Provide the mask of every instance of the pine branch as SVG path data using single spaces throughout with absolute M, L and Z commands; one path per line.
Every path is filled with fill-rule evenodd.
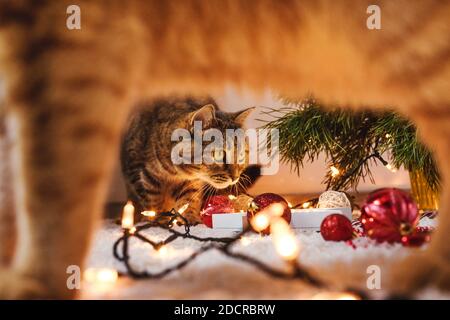
M 268 109 L 265 114 L 271 116 L 273 120 L 266 122 L 263 127 L 268 129 L 277 128 L 280 133 L 280 154 L 282 162 L 290 164 L 292 169 L 299 175 L 305 161 L 311 162 L 315 161 L 321 153 L 325 154 L 328 166 L 335 166 L 340 170 L 340 174 L 334 178 L 329 171 L 323 181 L 329 189 L 339 190 L 356 189 L 360 181 L 368 179 L 374 184 L 373 176 L 370 167 L 379 162 L 386 165 L 380 155 L 386 152 L 390 154 L 390 161 L 393 167 L 398 168 L 402 166 L 409 171 L 417 170 L 423 173 L 433 191 L 439 189 L 439 176 L 436 164 L 431 153 L 419 140 L 415 126 L 408 120 L 391 111 L 378 112 L 370 111 L 328 110 L 317 104 L 311 98 L 302 102 L 297 102 L 284 99 L 288 107 L 281 109 Z

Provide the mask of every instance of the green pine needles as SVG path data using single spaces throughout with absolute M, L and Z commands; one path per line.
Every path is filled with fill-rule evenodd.
M 297 102 L 287 101 L 288 107 L 280 109 L 269 109 L 265 113 L 271 116 L 275 119 L 266 123 L 263 127 L 269 129 L 274 128 L 279 129 L 280 137 L 280 155 L 283 162 L 290 163 L 292 168 L 299 174 L 305 160 L 311 162 L 317 159 L 320 153 L 324 153 L 329 167 L 335 167 L 338 171 L 334 169 L 328 172 L 323 181 L 328 189 L 345 191 L 351 188 L 356 189 L 361 179 L 375 182 L 369 166 L 380 162 L 392 170 L 402 166 L 409 171 L 419 171 L 423 174 L 432 190 L 438 190 L 440 185 L 439 180 L 439 175 L 436 164 L 430 151 L 419 141 L 416 128 L 410 121 L 391 111 L 378 112 L 370 111 L 328 110 L 315 103 L 311 98 L 303 102 Z M 388 155 L 389 162 L 383 159 L 382 155 Z

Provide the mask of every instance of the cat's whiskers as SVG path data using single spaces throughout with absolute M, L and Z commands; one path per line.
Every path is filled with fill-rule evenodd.
M 234 190 L 233 193 L 234 195 L 238 195 L 239 189 L 239 185 L 240 181 L 238 179 L 237 183 L 233 184 L 232 190 Z
M 208 191 L 210 187 L 210 185 L 208 184 L 204 184 L 202 188 L 203 191 L 202 196 L 203 199 L 206 199 L 207 196 L 209 191 Z
M 211 197 L 215 195 L 217 192 L 217 191 L 213 186 L 209 185 L 208 184 L 207 193 L 207 197 Z
M 194 179 L 192 182 L 191 180 L 187 186 L 183 188 L 183 192 L 185 190 L 187 190 L 194 186 L 195 181 L 196 182 Z
M 239 179 L 238 184 L 237 190 L 238 189 L 239 191 L 239 188 L 242 188 L 242 190 L 245 190 L 245 187 L 242 181 Z
M 204 192 L 205 188 L 206 185 L 202 185 L 189 199 L 188 201 L 191 202 L 194 198 L 198 196 L 203 192 Z
M 186 186 L 179 192 L 182 193 L 184 191 L 189 189 L 194 186 L 194 182 L 196 181 L 190 181 L 187 186 Z M 189 201 L 191 198 L 193 197 L 189 198 Z M 179 200 L 178 198 L 177 200 Z
M 206 187 L 205 195 L 204 198 L 206 199 L 210 197 L 211 195 L 212 197 L 212 191 L 213 189 L 211 185 L 207 184 Z
M 245 190 L 247 186 L 247 185 L 251 185 L 251 181 L 250 177 L 246 174 L 242 173 L 244 174 L 241 174 L 240 178 L 243 178 L 241 179 L 243 180 L 239 179 L 238 183 L 240 183 L 240 186 L 244 188 Z

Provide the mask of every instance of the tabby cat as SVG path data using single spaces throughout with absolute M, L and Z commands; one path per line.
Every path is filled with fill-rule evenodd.
M 132 118 L 122 144 L 121 157 L 122 170 L 126 184 L 128 196 L 133 202 L 138 212 L 145 210 L 153 210 L 157 212 L 168 211 L 172 208 L 179 208 L 189 202 L 189 208 L 184 212 L 184 216 L 193 224 L 201 222 L 200 211 L 203 199 L 223 189 L 232 189 L 235 193 L 245 191 L 245 187 L 255 180 L 255 176 L 250 177 L 245 173 L 248 163 L 248 144 L 245 145 L 245 158 L 240 164 L 237 160 L 227 164 L 224 160 L 227 152 L 225 143 L 223 150 L 217 151 L 223 163 L 205 164 L 194 164 L 192 151 L 190 163 L 174 164 L 172 160 L 172 149 L 178 141 L 172 141 L 172 135 L 176 129 L 185 129 L 191 132 L 193 142 L 194 122 L 201 121 L 203 131 L 212 128 L 220 130 L 225 140 L 225 129 L 240 129 L 253 108 L 246 109 L 235 113 L 227 113 L 220 111 L 216 103 L 212 98 L 197 99 L 187 98 L 186 99 L 158 100 L 154 102 L 140 107 L 137 113 Z
M 67 268 L 72 265 L 83 266 L 93 232 L 100 219 L 109 179 L 120 144 L 121 133 L 132 106 L 146 100 L 171 94 L 200 96 L 220 94 L 229 85 L 246 87 L 258 92 L 268 88 L 285 96 L 301 97 L 311 93 L 326 105 L 351 107 L 394 108 L 414 120 L 424 140 L 436 153 L 443 181 L 438 227 L 427 249 L 416 252 L 392 269 L 389 276 L 383 270 L 382 287 L 400 294 L 410 294 L 429 283 L 450 289 L 450 149 L 450 2 L 438 0 L 363 0 L 359 1 L 295 0 L 184 0 L 180 1 L 140 0 L 57 0 L 0 0 L 0 70 L 4 86 L 3 95 L 7 126 L 5 136 L 11 136 L 11 167 L 14 186 L 14 208 L 17 219 L 17 241 L 13 263 L 0 269 L 0 296 L 9 298 L 38 297 L 73 297 L 78 292 L 67 287 Z M 81 11 L 81 29 L 67 29 L 68 7 L 76 3 Z M 381 29 L 367 28 L 368 7 L 376 3 L 380 9 Z M 8 208 L 1 202 L 0 217 L 9 216 Z M 8 243 L 0 239 L 0 251 Z M 365 284 L 366 269 L 360 270 Z M 12 228 L 9 224 L 0 231 Z

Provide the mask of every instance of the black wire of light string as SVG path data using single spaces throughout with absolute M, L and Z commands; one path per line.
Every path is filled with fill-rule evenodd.
M 365 157 L 354 167 L 349 171 L 345 173 L 342 177 L 340 177 L 338 184 L 333 188 L 335 191 L 339 191 L 344 184 L 345 186 L 345 184 L 349 178 L 350 177 L 356 173 L 366 162 L 373 158 L 374 158 L 378 159 L 385 167 L 389 164 L 381 155 L 376 149 L 373 153 Z M 298 208 L 302 207 L 305 203 L 309 203 L 313 206 L 318 203 L 319 198 L 315 197 L 294 205 L 293 208 Z M 327 189 L 329 189 L 331 185 L 330 181 L 327 186 Z
M 215 238 L 211 237 L 203 238 L 190 234 L 190 226 L 187 220 L 173 208 L 170 212 L 165 212 L 158 214 L 154 220 L 142 225 L 135 226 L 132 231 L 129 229 L 123 229 L 123 235 L 113 244 L 113 254 L 116 259 L 124 264 L 128 275 L 136 279 L 160 279 L 187 266 L 199 256 L 207 251 L 216 250 L 229 257 L 254 266 L 261 271 L 275 278 L 290 279 L 300 279 L 315 287 L 320 288 L 326 287 L 324 283 L 304 269 L 296 260 L 289 261 L 289 271 L 287 272 L 274 268 L 257 259 L 241 253 L 233 252 L 230 247 L 246 234 L 251 231 L 248 227 L 234 237 L 229 237 Z M 181 261 L 174 265 L 157 272 L 141 271 L 135 270 L 130 261 L 129 240 L 134 237 L 152 246 L 155 250 L 159 250 L 163 246 L 168 244 L 179 238 L 196 240 L 200 242 L 209 243 L 203 246 Z M 153 227 L 158 227 L 167 230 L 170 234 L 166 239 L 156 242 L 149 239 L 140 232 Z M 180 220 L 185 229 L 184 233 L 170 228 L 176 220 Z M 163 224 L 160 221 L 168 217 L 170 218 L 169 225 Z

